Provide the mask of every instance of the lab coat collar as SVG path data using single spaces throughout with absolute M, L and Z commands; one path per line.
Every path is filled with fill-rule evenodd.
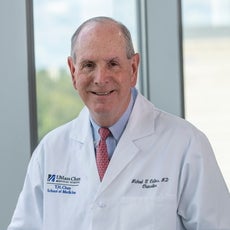
M 70 134 L 70 138 L 74 139 L 77 141 L 81 143 L 85 143 L 88 139 L 92 137 L 92 134 L 90 124 L 90 119 L 89 112 L 87 108 L 88 107 L 84 107 L 77 118 L 73 121 L 72 129 L 71 130 Z
M 128 135 L 130 140 L 137 140 L 145 136 L 149 135 L 153 133 L 155 129 L 154 121 L 157 114 L 154 114 L 154 106 L 144 97 L 139 93 L 138 93 L 137 97 L 126 128 L 124 132 L 123 136 Z M 92 135 L 90 124 L 90 116 L 87 107 L 84 107 L 77 118 L 74 120 L 71 132 L 70 133 L 70 137 L 82 143 L 84 143 L 90 137 L 91 139 Z M 88 135 L 90 131 L 91 135 Z
M 155 131 L 155 119 L 158 114 L 153 104 L 146 99 L 143 95 L 139 94 L 138 95 L 135 102 L 133 110 L 131 114 L 126 128 L 125 133 L 130 136 L 130 140 L 131 139 L 134 141 L 149 135 L 153 134 Z

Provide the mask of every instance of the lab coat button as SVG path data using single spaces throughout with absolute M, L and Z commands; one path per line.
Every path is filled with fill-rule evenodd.
M 106 204 L 102 202 L 99 202 L 98 205 L 98 207 L 103 208 L 107 207 L 106 206 Z

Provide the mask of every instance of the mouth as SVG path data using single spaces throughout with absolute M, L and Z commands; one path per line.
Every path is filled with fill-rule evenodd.
M 92 91 L 92 93 L 98 96 L 107 96 L 113 93 L 115 90 L 110 90 L 112 91 L 97 92 Z

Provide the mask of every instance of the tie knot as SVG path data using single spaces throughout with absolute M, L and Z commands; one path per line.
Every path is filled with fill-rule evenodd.
M 103 128 L 103 127 L 99 129 L 99 133 L 102 140 L 106 140 L 106 139 L 109 135 L 110 134 L 110 130 L 107 128 Z

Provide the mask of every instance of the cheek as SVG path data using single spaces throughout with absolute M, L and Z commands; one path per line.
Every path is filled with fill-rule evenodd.
M 84 75 L 77 75 L 77 77 L 75 77 L 75 88 L 79 91 L 81 91 L 87 88 L 87 87 L 90 83 L 90 78 Z
M 125 88 L 126 86 L 126 89 L 135 87 L 136 83 L 136 77 L 133 75 L 129 75 L 129 76 L 124 82 L 124 79 L 121 83 Z
M 137 77 L 131 66 L 129 66 L 128 70 L 127 68 L 124 75 L 123 73 L 123 76 L 121 80 L 122 81 L 124 82 L 124 76 L 126 76 L 126 78 L 125 83 L 126 87 L 134 87 L 136 85 Z

